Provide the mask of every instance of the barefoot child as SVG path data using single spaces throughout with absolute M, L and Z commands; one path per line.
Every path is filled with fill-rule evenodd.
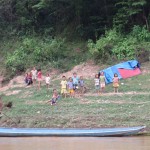
M 79 80 L 79 76 L 78 78 L 76 71 L 75 73 L 74 71 L 72 79 L 73 81 L 74 90 L 78 89 Z
M 45 79 L 47 90 L 49 89 L 50 83 L 50 75 L 48 73 Z
M 83 94 L 85 92 L 84 81 L 83 76 L 80 76 L 79 82 L 79 86 L 81 94 Z
M 52 100 L 51 101 L 51 105 L 56 104 L 56 101 L 59 100 L 60 97 L 56 89 L 54 89 L 53 92 Z
M 37 71 L 35 67 L 33 67 L 32 71 L 31 69 L 32 77 L 33 85 L 37 84 L 36 83 L 37 77 Z
M 56 101 L 60 99 L 60 97 L 56 89 L 53 89 L 53 92 L 52 99 L 45 103 L 49 103 L 50 101 L 51 105 L 57 104 L 56 103 Z
M 66 99 L 67 91 L 67 84 L 66 77 L 64 75 L 62 78 L 61 84 L 60 82 L 61 86 L 61 93 Z
M 94 82 L 95 80 L 95 89 L 97 94 L 101 93 L 100 92 L 100 82 L 98 74 L 96 74 L 95 77 Z
M 100 81 L 101 93 L 104 93 L 105 85 L 105 79 L 104 72 L 101 72 L 100 75 Z
M 68 82 L 67 85 L 68 91 L 70 95 L 70 98 L 73 98 L 74 96 L 73 81 L 71 77 L 70 77 Z
M 114 93 L 118 93 L 119 81 L 118 75 L 115 73 L 114 76 L 113 81 Z
M 42 76 L 42 74 L 41 69 L 39 69 L 37 74 L 38 86 L 38 90 L 42 89 L 41 88 Z

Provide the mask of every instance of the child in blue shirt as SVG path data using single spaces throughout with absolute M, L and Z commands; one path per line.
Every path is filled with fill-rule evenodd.
M 77 73 L 74 72 L 73 75 L 72 79 L 73 81 L 73 86 L 74 90 L 78 89 L 79 81 L 79 76 L 78 78 Z

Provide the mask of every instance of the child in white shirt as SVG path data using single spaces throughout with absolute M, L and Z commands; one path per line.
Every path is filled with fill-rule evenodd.
M 48 73 L 45 79 L 47 89 L 49 89 L 50 83 L 50 75 Z

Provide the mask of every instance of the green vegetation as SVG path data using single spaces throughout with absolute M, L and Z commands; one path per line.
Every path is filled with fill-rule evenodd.
M 149 40 L 150 42 L 150 33 L 145 27 L 141 28 L 140 26 L 134 26 L 134 27 L 130 33 L 125 35 L 118 32 L 114 29 L 106 32 L 104 37 L 102 37 L 94 43 L 93 41 L 89 40 L 88 45 L 90 52 L 94 57 L 96 60 L 100 60 L 106 62 L 111 58 L 113 60 L 122 60 L 135 59 L 140 59 L 140 54 L 145 53 L 149 53 L 150 45 Z M 148 56 L 144 58 L 146 62 L 149 59 Z
M 20 43 L 20 44 L 12 53 L 8 53 L 7 57 L 6 58 L 6 67 L 11 69 L 11 70 L 15 72 L 16 70 L 23 71 L 31 66 L 35 65 L 40 67 L 43 66 L 48 65 L 54 68 L 58 68 L 63 70 L 64 71 L 66 70 L 64 69 L 69 69 L 73 66 L 70 65 L 76 65 L 76 62 L 79 62 L 84 60 L 84 56 L 82 59 L 81 56 L 77 53 L 69 53 L 74 50 L 72 50 L 68 47 L 67 46 L 64 39 L 52 39 L 51 37 L 43 39 L 39 37 L 37 38 L 34 37 L 30 38 L 23 38 Z M 68 59 L 70 59 L 71 60 L 69 64 Z M 74 51 L 76 50 L 75 48 Z
M 150 26 L 150 2 L 147 0 L 118 0 L 114 1 L 108 0 L 99 1 L 95 0 L 91 1 L 87 0 L 20 0 L 22 1 L 14 0 L 0 0 L 0 28 L 1 38 L 0 48 L 3 58 L 0 62 L 5 62 L 1 65 L 7 69 L 7 73 L 14 75 L 19 71 L 23 71 L 32 66 L 39 66 L 37 67 L 45 66 L 58 68 L 64 71 L 68 70 L 75 65 L 92 58 L 97 62 L 111 63 L 117 61 L 136 58 L 142 62 L 149 60 L 150 38 L 150 32 L 149 34 Z M 140 59 L 144 57 L 144 61 Z
M 97 63 L 111 64 L 130 59 L 137 59 L 141 62 L 149 61 L 150 57 L 150 0 L 59 0 L 0 0 L 0 62 L 0 76 L 4 76 L 4 81 L 16 75 L 21 72 L 25 72 L 29 68 L 35 66 L 43 71 L 48 71 L 52 68 L 57 68 L 63 72 L 69 70 L 74 66 L 82 62 L 92 59 Z M 95 127 L 110 126 L 147 125 L 150 129 L 149 118 L 149 84 L 149 75 L 142 75 L 122 82 L 126 83 L 119 88 L 122 94 L 114 95 L 105 94 L 102 96 L 97 96 L 93 94 L 93 81 L 89 79 L 86 82 L 92 96 L 86 95 L 80 98 L 70 99 L 61 99 L 56 106 L 52 107 L 44 103 L 51 97 L 52 89 L 47 94 L 44 88 L 39 92 L 32 87 L 28 88 L 14 88 L 4 92 L 5 95 L 8 91 L 21 90 L 20 94 L 3 96 L 4 102 L 13 101 L 14 107 L 10 110 L 5 109 L 4 112 L 16 122 L 18 127 Z M 3 116 L 0 120 L 0 126 L 15 126 L 11 119 Z M 112 91 L 111 85 L 107 86 L 108 93 Z M 59 81 L 54 81 L 55 86 Z M 136 94 L 132 93 L 133 90 Z
M 114 94 L 112 84 L 106 86 L 106 93 L 102 95 L 98 95 L 94 93 L 94 89 L 93 80 L 91 79 L 86 80 L 86 86 L 90 89 L 85 95 L 80 97 L 72 98 L 67 97 L 66 99 L 62 98 L 58 101 L 56 105 L 52 106 L 48 103 L 45 103 L 52 97 L 52 90 L 55 86 L 59 91 L 59 80 L 52 81 L 53 86 L 47 94 L 46 86 L 43 84 L 41 91 L 37 91 L 35 87 L 31 87 L 27 88 L 24 87 L 20 88 L 15 87 L 4 92 L 7 96 L 4 95 L 3 98 L 4 104 L 11 100 L 13 103 L 13 109 L 4 109 L 3 111 L 7 116 L 11 117 L 11 119 L 5 116 L 0 119 L 0 125 L 10 127 L 14 126 L 21 127 L 58 127 L 62 128 L 73 127 L 93 127 L 119 127 L 146 125 L 147 127 L 147 132 L 149 132 L 150 126 L 149 118 L 150 114 L 149 110 L 150 104 L 150 95 L 149 91 L 150 87 L 149 80 L 149 73 L 144 75 L 140 75 L 133 78 L 128 79 L 119 81 L 125 85 L 120 84 L 119 91 L 121 92 L 118 94 Z M 21 91 L 15 95 L 8 95 L 8 93 L 19 90 Z M 16 121 L 17 125 L 14 123 Z

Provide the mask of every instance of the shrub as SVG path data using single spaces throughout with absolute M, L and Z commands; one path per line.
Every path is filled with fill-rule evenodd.
M 115 29 L 113 30 L 111 30 L 105 33 L 105 36 L 101 37 L 100 39 L 95 42 L 97 43 L 95 43 L 91 40 L 88 41 L 88 46 L 90 53 L 95 57 L 93 58 L 97 61 L 105 61 L 106 63 L 107 59 L 109 59 L 112 54 L 112 49 L 114 45 L 120 36 L 116 31 Z
M 136 42 L 137 42 L 135 38 L 131 37 L 127 38 L 123 38 L 119 40 L 121 41 L 117 41 L 119 42 L 113 47 L 112 51 L 114 55 L 116 55 L 119 60 L 132 59 L 134 59 L 136 55 L 135 56 L 136 48 Z
M 121 34 L 114 29 L 109 31 L 105 33 L 106 34 L 95 42 L 97 43 L 95 43 L 91 40 L 89 40 L 88 44 L 88 48 L 93 57 L 96 61 L 103 60 L 101 61 L 106 62 L 112 59 L 117 58 L 118 60 L 135 59 L 139 56 L 139 52 L 141 54 L 150 49 L 150 34 L 148 30 L 145 29 L 147 28 L 142 27 L 142 28 L 138 26 L 134 26 L 133 30 L 128 34 L 127 35 Z
M 8 53 L 6 59 L 6 67 L 10 69 L 14 72 L 18 70 L 20 71 L 24 70 L 30 66 L 35 65 L 41 64 L 41 63 L 57 61 L 59 59 L 65 58 L 67 49 L 64 42 L 64 39 L 53 39 L 45 40 L 37 38 L 23 38 L 21 46 L 20 46 L 13 51 L 12 53 Z
M 52 67 L 60 69 L 63 71 L 66 71 L 72 68 L 73 66 L 78 64 L 86 59 L 87 55 L 88 54 L 84 51 L 83 53 L 84 47 L 83 49 L 79 47 L 80 51 L 76 53 L 76 46 L 78 45 L 71 45 L 71 43 L 68 43 L 64 40 L 66 39 L 58 38 L 53 39 L 49 37 L 40 38 L 38 37 L 22 37 L 22 39 L 20 43 L 16 46 L 15 47 L 13 51 L 9 52 L 8 52 L 5 63 L 7 68 L 11 71 L 11 74 L 13 71 L 13 74 L 19 71 L 22 71 L 33 66 L 38 66 L 44 68 L 48 67 L 46 68 Z

